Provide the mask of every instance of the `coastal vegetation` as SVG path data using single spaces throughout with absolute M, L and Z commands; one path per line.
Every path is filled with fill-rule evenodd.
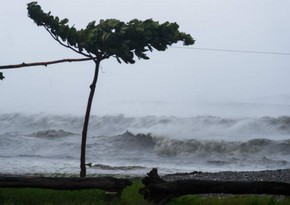
M 143 187 L 141 181 L 137 180 L 131 185 L 124 189 L 120 196 L 113 194 L 115 193 L 108 192 L 98 189 L 92 189 L 68 191 L 64 191 L 47 189 L 15 188 L 0 188 L 0 205 L 10 205 L 17 204 L 21 205 L 54 204 L 86 205 L 90 204 L 107 205 L 150 205 L 151 203 L 144 200 L 142 195 L 139 193 L 139 189 Z M 218 194 L 216 195 L 187 195 L 172 199 L 165 204 L 170 205 L 244 205 L 290 205 L 290 199 L 283 196 L 257 195 L 228 195 Z
M 115 19 L 101 20 L 97 25 L 95 21 L 89 23 L 85 29 L 78 30 L 73 26 L 69 26 L 68 19 L 60 19 L 48 13 L 43 12 L 40 6 L 35 2 L 28 3 L 28 16 L 39 26 L 44 27 L 51 37 L 64 47 L 69 49 L 85 57 L 81 59 L 66 59 L 48 62 L 34 63 L 28 64 L 24 63 L 12 66 L 0 66 L 0 69 L 4 69 L 34 66 L 46 66 L 52 64 L 67 62 L 84 61 L 90 60 L 94 63 L 94 73 L 93 80 L 90 86 L 90 91 L 83 125 L 81 151 L 81 169 L 80 176 L 85 178 L 86 174 L 85 156 L 87 132 L 92 104 L 101 61 L 113 57 L 120 63 L 132 64 L 135 63 L 135 58 L 147 60 L 149 59 L 146 52 L 155 50 L 160 51 L 164 51 L 172 44 L 181 41 L 186 45 L 191 45 L 195 42 L 190 35 L 179 31 L 179 26 L 175 23 L 166 22 L 162 24 L 151 19 L 143 21 L 135 19 L 127 23 Z M 152 204 L 145 200 L 140 191 L 143 187 L 141 180 L 135 180 L 133 184 L 127 187 L 120 193 L 93 188 L 80 190 L 62 190 L 31 188 L 0 188 L 0 205 L 13 204 L 124 204 L 128 205 L 133 204 L 143 205 Z M 290 199 L 284 196 L 280 196 L 264 195 L 265 191 L 262 195 L 245 195 L 213 194 L 191 195 L 182 195 L 181 197 L 171 198 L 164 204 L 213 204 L 217 205 L 222 204 L 228 205 L 233 204 L 254 205 L 290 205 Z M 0 71 L 0 80 L 4 79 L 3 73 Z M 183 182 L 176 187 L 186 187 Z M 217 193 L 225 193 L 219 189 Z M 213 193 L 205 191 L 201 193 Z M 174 188 L 175 193 L 178 188 Z
M 146 53 L 153 50 L 164 51 L 171 45 L 182 41 L 184 45 L 191 45 L 195 42 L 190 35 L 179 31 L 179 25 L 176 23 L 166 22 L 161 24 L 157 21 L 150 19 L 143 21 L 134 19 L 126 23 L 116 19 L 100 20 L 97 25 L 95 20 L 87 24 L 86 28 L 77 30 L 74 26 L 70 26 L 68 18 L 60 19 L 59 17 L 51 15 L 51 12 L 45 13 L 37 2 L 28 3 L 28 16 L 39 26 L 44 27 L 51 37 L 62 46 L 71 50 L 86 58 L 76 59 L 66 59 L 47 62 L 29 63 L 24 63 L 16 65 L 0 66 L 0 69 L 7 69 L 34 66 L 45 66 L 53 64 L 67 62 L 84 61 L 89 60 L 94 62 L 94 69 L 93 80 L 89 87 L 90 91 L 87 103 L 82 132 L 80 163 L 80 177 L 86 177 L 86 145 L 88 128 L 90 117 L 91 109 L 99 74 L 100 63 L 104 60 L 114 57 L 119 63 L 123 62 L 127 64 L 134 64 L 136 58 L 141 59 L 148 60 L 149 58 Z M 0 71 L 0 81 L 4 78 L 3 73 Z

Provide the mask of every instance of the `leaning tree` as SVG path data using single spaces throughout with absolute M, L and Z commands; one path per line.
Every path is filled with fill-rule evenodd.
M 180 41 L 185 45 L 190 45 L 194 44 L 193 38 L 188 34 L 179 31 L 179 24 L 167 22 L 160 24 L 159 22 L 148 19 L 144 21 L 134 19 L 126 23 L 116 19 L 100 20 L 99 25 L 94 21 L 90 22 L 84 29 L 77 30 L 74 26 L 69 26 L 68 19 L 60 19 L 49 12 L 45 13 L 35 1 L 28 4 L 28 16 L 39 26 L 44 27 L 51 37 L 61 45 L 85 57 L 78 59 L 64 59 L 55 61 L 31 63 L 24 63 L 16 65 L 0 66 L 0 69 L 7 69 L 23 67 L 44 65 L 45 66 L 52 64 L 66 62 L 83 61 L 90 60 L 94 62 L 95 66 L 93 80 L 90 86 L 90 91 L 86 109 L 82 133 L 80 165 L 80 177 L 86 177 L 86 171 L 85 159 L 86 151 L 86 141 L 91 108 L 95 91 L 101 61 L 113 57 L 120 63 L 123 61 L 128 64 L 135 64 L 135 58 L 148 60 L 149 58 L 146 54 L 146 52 L 155 50 L 164 51 L 171 45 Z M 0 79 L 4 78 L 3 73 L 0 72 Z

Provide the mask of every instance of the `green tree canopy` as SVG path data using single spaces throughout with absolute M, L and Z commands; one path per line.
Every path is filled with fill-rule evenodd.
M 28 4 L 28 15 L 37 25 L 45 28 L 54 40 L 63 46 L 72 50 L 86 57 L 82 59 L 64 59 L 55 61 L 31 63 L 24 63 L 16 65 L 12 65 L 0 66 L 0 69 L 7 69 L 42 65 L 45 66 L 58 63 L 91 60 L 95 62 L 95 70 L 92 82 L 90 86 L 90 91 L 84 121 L 82 133 L 80 164 L 80 176 L 85 178 L 86 174 L 85 158 L 86 154 L 86 144 L 88 127 L 91 109 L 101 61 L 111 57 L 115 57 L 119 63 L 123 62 L 131 64 L 135 63 L 135 58 L 148 60 L 149 58 L 145 52 L 154 50 L 165 51 L 171 45 L 180 41 L 185 45 L 191 45 L 195 42 L 190 35 L 179 31 L 179 24 L 167 22 L 160 24 L 159 22 L 148 19 L 144 21 L 134 19 L 126 23 L 116 19 L 100 20 L 98 24 L 94 21 L 90 22 L 84 29 L 77 30 L 74 26 L 70 26 L 67 18 L 64 19 L 51 15 L 51 12 L 45 13 L 35 1 Z M 0 71 L 0 80 L 4 79 L 3 73 Z
M 69 20 L 65 18 L 61 20 L 57 17 L 52 16 L 51 13 L 44 13 L 39 5 L 35 2 L 28 3 L 28 16 L 33 19 L 38 26 L 43 26 L 52 36 L 56 40 L 77 52 L 89 57 L 96 57 L 104 59 L 113 56 L 121 63 L 121 60 L 131 64 L 135 63 L 134 56 L 138 57 L 140 59 L 149 59 L 145 52 L 154 50 L 163 51 L 167 49 L 168 46 L 183 40 L 184 45 L 190 45 L 194 43 L 193 38 L 188 34 L 178 31 L 179 25 L 175 23 L 166 22 L 160 25 L 159 22 L 148 19 L 144 21 L 134 19 L 126 23 L 116 19 L 100 20 L 98 25 L 94 20 L 88 24 L 85 29 L 78 30 L 73 26 L 68 25 Z

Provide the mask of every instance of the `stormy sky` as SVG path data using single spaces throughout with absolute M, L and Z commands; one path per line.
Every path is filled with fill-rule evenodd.
M 136 18 L 143 20 L 150 18 L 162 22 L 169 21 L 179 23 L 181 31 L 191 34 L 196 41 L 195 45 L 183 48 L 181 44 L 174 45 L 164 52 L 155 51 L 149 54 L 150 60 L 141 60 L 132 65 L 120 64 L 113 58 L 102 62 L 100 75 L 94 102 L 93 114 L 98 115 L 110 114 L 145 115 L 197 115 L 201 114 L 218 115 L 250 115 L 257 111 L 261 115 L 290 115 L 290 23 L 290 1 L 284 0 L 161 0 L 134 1 L 130 0 L 108 0 L 104 1 L 94 0 L 39 0 L 38 2 L 46 12 L 51 11 L 53 15 L 70 19 L 70 25 L 74 25 L 78 29 L 85 27 L 90 21 L 111 18 L 115 18 L 126 22 Z M 0 113 L 14 112 L 83 114 L 85 108 L 94 66 L 92 62 L 68 63 L 45 67 L 26 68 L 11 70 L 4 70 L 5 80 L 0 82 Z M 63 47 L 53 40 L 42 27 L 37 27 L 27 15 L 26 4 L 30 2 L 25 0 L 12 0 L 2 2 L 0 16 L 1 35 L 0 60 L 1 65 L 82 57 Z M 219 51 L 215 50 L 252 51 L 289 54 L 285 55 Z M 214 50 L 199 50 L 199 48 L 214 49 Z

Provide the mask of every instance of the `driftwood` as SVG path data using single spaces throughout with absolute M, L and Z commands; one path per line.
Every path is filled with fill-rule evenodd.
M 179 180 L 167 181 L 160 178 L 158 174 L 157 169 L 154 169 L 148 173 L 148 176 L 143 179 L 144 188 L 140 190 L 140 193 L 144 195 L 144 199 L 158 204 L 162 204 L 171 198 L 191 194 L 236 194 L 240 195 L 247 194 L 258 194 L 281 195 L 290 195 L 290 184 L 288 183 L 277 182 L 263 181 L 225 181 L 203 180 L 190 179 L 184 180 Z
M 102 189 L 107 191 L 120 192 L 127 186 L 131 185 L 133 183 L 129 180 L 125 179 L 119 179 L 111 177 L 84 178 L 70 177 L 65 178 L 51 177 L 13 177 L 9 176 L 1 177 L 0 175 L 0 187 L 3 188 L 44 188 L 48 189 L 67 190 L 88 189 L 97 188 Z

